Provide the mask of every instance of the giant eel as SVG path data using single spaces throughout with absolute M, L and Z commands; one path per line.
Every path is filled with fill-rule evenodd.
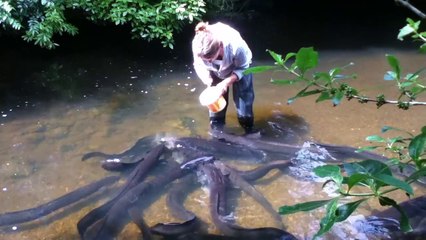
M 266 155 L 270 154 L 279 156 L 286 159 L 290 159 L 295 156 L 298 151 L 302 149 L 302 146 L 295 145 L 277 142 L 266 141 L 261 139 L 259 134 L 250 137 L 231 134 L 220 131 L 211 131 L 210 133 L 213 138 L 238 146 L 245 146 L 254 150 L 258 150 L 263 151 Z M 348 146 L 317 143 L 312 143 L 308 150 L 314 153 L 317 153 L 325 157 L 322 161 L 334 163 L 341 163 L 348 159 L 356 159 L 363 160 L 370 159 L 379 161 L 389 165 L 390 161 L 390 159 L 379 154 L 369 151 L 362 151 L 358 152 L 356 148 Z M 403 177 L 407 177 L 416 171 L 415 166 L 411 164 L 405 164 L 401 172 L 399 165 L 390 165 L 390 169 L 395 173 Z M 426 177 L 421 177 L 415 182 L 426 186 Z M 321 148 L 327 150 L 328 154 L 324 155 Z
M 243 177 L 239 175 L 239 173 L 232 168 L 219 161 L 215 161 L 214 164 L 221 171 L 222 175 L 226 176 L 231 182 L 235 186 L 240 188 L 249 195 L 253 198 L 259 203 L 260 203 L 265 210 L 269 212 L 276 222 L 277 226 L 282 229 L 284 229 L 284 226 L 282 222 L 282 218 L 268 200 L 252 185 L 246 181 Z
M 373 211 L 370 215 L 366 217 L 367 224 L 371 225 L 366 229 L 375 229 L 372 233 L 368 232 L 368 234 L 375 235 L 381 235 L 386 232 L 385 236 L 374 236 L 377 238 L 383 239 L 408 240 L 420 240 L 425 239 L 426 233 L 426 194 L 412 199 L 407 200 L 398 204 L 398 208 L 404 211 L 409 220 L 409 222 L 413 228 L 413 231 L 409 232 L 402 232 L 400 226 L 400 222 L 396 219 L 400 219 L 401 215 L 399 211 L 394 207 L 390 207 L 382 211 Z
M 211 137 L 222 140 L 231 143 L 248 147 L 256 150 L 260 150 L 277 154 L 281 154 L 283 158 L 289 159 L 294 156 L 296 152 L 302 149 L 302 146 L 295 145 L 277 142 L 266 141 L 260 139 L 260 136 L 252 136 L 250 137 L 237 135 L 226 133 L 222 131 L 211 131 Z M 346 146 L 336 145 L 317 143 L 312 144 L 318 146 L 324 148 L 329 152 L 330 156 L 325 156 L 327 161 L 333 161 L 337 158 L 338 159 L 346 159 L 350 158 L 361 159 L 370 159 L 382 161 L 387 161 L 388 158 L 372 152 L 366 151 L 360 152 L 356 152 L 357 148 Z M 310 147 L 309 150 L 315 153 L 323 153 L 316 147 Z
M 188 192 L 192 191 L 188 189 L 196 185 L 192 184 L 193 177 L 192 175 L 188 175 L 178 180 L 170 187 L 166 199 L 166 203 L 172 215 L 173 216 L 182 221 L 180 222 L 158 223 L 151 227 L 150 226 L 150 230 L 153 234 L 160 235 L 166 238 L 176 238 L 187 233 L 192 233 L 199 232 L 202 224 L 201 220 L 197 218 L 194 213 L 186 209 L 183 205 L 184 200 Z
M 137 141 L 132 147 L 120 153 L 116 154 L 110 154 L 97 151 L 87 153 L 83 155 L 82 160 L 83 161 L 96 157 L 97 158 L 103 158 L 102 167 L 109 171 L 121 171 L 125 169 L 133 167 L 139 162 L 145 159 L 153 147 L 157 146 L 161 142 L 156 140 L 160 138 L 155 135 L 151 135 L 142 138 Z
M 243 171 L 242 170 L 234 169 L 233 170 L 245 180 L 248 181 L 254 181 L 264 176 L 270 171 L 273 169 L 278 169 L 285 168 L 292 164 L 290 160 L 274 160 L 276 161 L 271 161 L 263 164 L 251 170 L 247 170 Z
M 138 184 L 128 191 L 121 197 L 117 200 L 109 210 L 107 215 L 96 224 L 94 231 L 89 233 L 89 239 L 97 239 L 102 240 L 113 239 L 121 232 L 123 228 L 131 219 L 129 215 L 128 210 L 134 207 L 138 208 L 138 203 L 145 198 L 148 193 L 160 191 L 169 183 L 188 174 L 191 168 L 197 166 L 194 161 L 194 165 L 187 165 L 187 167 L 180 166 L 171 170 L 168 174 L 164 174 L 148 181 L 138 183 Z M 207 158 L 204 157 L 200 157 L 200 163 Z M 190 158 L 183 162 L 193 161 L 195 160 Z
M 94 193 L 104 186 L 110 185 L 118 181 L 119 176 L 109 176 L 97 181 L 77 189 L 58 198 L 46 203 L 33 208 L 19 211 L 5 213 L 0 215 L 0 226 L 12 225 L 32 221 L 50 214 L 55 211 L 61 208 L 65 207 L 78 201 Z
M 144 220 L 143 218 L 143 214 L 141 213 L 139 208 L 133 207 L 129 209 L 128 208 L 128 213 L 134 224 L 135 223 L 137 225 L 140 230 L 143 237 L 141 238 L 144 240 L 149 240 L 153 239 L 150 228 Z
M 93 209 L 78 222 L 77 227 L 81 237 L 83 237 L 87 229 L 94 223 L 105 216 L 108 212 L 111 207 L 124 195 L 146 177 L 150 169 L 156 164 L 158 159 L 161 155 L 165 149 L 165 145 L 161 144 L 150 150 L 143 161 L 141 161 L 128 177 L 128 181 L 122 186 L 118 192 L 115 197 L 114 197 L 106 203 L 97 208 Z
M 163 223 L 159 223 L 151 227 L 150 229 L 153 234 L 161 235 L 166 239 L 184 239 L 187 237 L 191 239 L 197 237 L 201 239 L 227 239 L 227 237 L 221 236 L 216 236 L 212 234 L 208 234 L 205 229 L 201 229 L 203 223 L 191 212 L 184 208 L 183 203 L 188 191 L 191 192 L 192 175 L 188 175 L 180 179 L 178 179 L 170 189 L 167 196 L 166 201 L 168 207 L 174 217 L 183 221 L 181 222 Z M 288 166 L 291 162 L 287 160 L 278 160 L 276 161 L 268 162 L 251 170 L 242 171 L 236 169 L 232 169 L 232 174 L 238 177 L 233 176 L 232 178 L 236 178 L 234 181 L 237 185 L 249 192 L 254 191 L 251 186 L 247 181 L 254 181 L 266 175 L 270 170 L 283 168 Z M 270 208 L 267 210 L 276 218 L 278 223 L 281 228 L 284 228 L 280 216 L 276 216 L 277 212 L 271 206 L 269 202 L 262 196 L 254 198 L 266 208 Z M 214 161 L 214 165 L 222 165 L 219 169 L 223 168 L 224 170 L 229 167 L 219 161 Z M 136 222 L 141 222 L 141 219 L 136 219 Z M 249 194 L 252 195 L 256 195 L 257 193 Z M 189 233 L 192 236 L 188 236 Z
M 213 134 L 214 139 L 208 140 L 197 138 L 180 138 L 174 139 L 175 146 L 169 150 L 183 153 L 184 157 L 183 163 L 178 163 L 173 160 L 169 161 L 167 173 L 145 181 L 146 176 L 166 149 L 164 140 L 159 146 L 155 136 L 149 136 L 141 139 L 131 148 L 118 154 L 107 154 L 99 152 L 92 152 L 84 155 L 82 159 L 86 160 L 93 157 L 100 157 L 114 159 L 105 163 L 115 163 L 136 166 L 113 198 L 99 207 L 92 210 L 78 222 L 78 230 L 82 239 L 93 239 L 106 240 L 115 238 L 129 221 L 135 222 L 140 229 L 145 239 L 152 239 L 151 233 L 157 234 L 169 239 L 263 239 L 296 239 L 293 235 L 281 229 L 272 227 L 250 228 L 245 228 L 225 220 L 226 212 L 226 188 L 229 182 L 240 188 L 251 196 L 257 201 L 277 220 L 279 227 L 283 228 L 281 218 L 270 204 L 249 182 L 254 181 L 262 177 L 272 169 L 286 167 L 292 163 L 288 160 L 266 162 L 253 170 L 245 171 L 234 169 L 215 159 L 216 156 L 233 157 L 263 161 L 268 153 L 277 153 L 282 157 L 293 157 L 302 147 L 295 145 L 267 141 L 228 134 L 222 132 Z M 148 204 L 156 199 L 147 198 L 148 194 L 158 193 L 175 180 L 184 178 L 195 169 L 207 177 L 207 184 L 210 191 L 209 200 L 210 212 L 213 222 L 224 236 L 209 234 L 199 230 L 200 221 L 195 214 L 183 208 L 183 192 L 182 188 L 185 183 L 175 183 L 175 189 L 170 189 L 167 204 L 182 222 L 175 223 L 159 223 L 150 228 L 144 221 L 140 203 Z M 103 186 L 116 182 L 120 177 L 112 176 L 83 187 L 50 202 L 31 209 L 8 213 L 0 215 L 0 226 L 16 224 L 34 220 L 79 200 L 93 193 Z M 365 152 L 357 153 L 355 148 L 350 147 L 322 144 L 313 144 L 326 149 L 330 154 L 329 159 L 340 158 L 365 158 L 383 161 L 388 159 L 372 152 Z M 313 152 L 320 151 L 316 146 L 311 146 Z M 416 213 L 425 214 L 422 210 Z
M 269 239 L 272 240 L 297 240 L 292 234 L 280 229 L 271 227 L 251 228 L 244 228 L 229 222 L 224 219 L 224 214 L 226 207 L 226 202 L 222 202 L 226 193 L 225 179 L 220 170 L 212 163 L 199 164 L 198 169 L 207 176 L 207 182 L 210 193 L 210 212 L 213 222 L 223 234 L 233 237 L 236 237 L 247 240 Z
M 223 141 L 216 139 L 206 139 L 191 137 L 182 137 L 174 140 L 173 143 L 176 148 L 184 148 L 195 151 L 200 151 L 208 153 L 214 153 L 216 157 L 220 158 L 223 157 L 232 157 L 236 159 L 251 160 L 253 159 L 258 162 L 263 162 L 266 156 L 265 152 L 259 149 L 248 148 L 239 144 L 235 144 Z

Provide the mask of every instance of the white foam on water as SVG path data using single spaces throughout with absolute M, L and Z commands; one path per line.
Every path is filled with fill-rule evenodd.
M 326 181 L 322 178 L 320 178 L 313 173 L 313 169 L 319 166 L 322 166 L 326 164 L 322 160 L 326 159 L 330 155 L 326 149 L 314 144 L 310 142 L 305 142 L 300 150 L 297 152 L 295 157 L 291 159 L 293 166 L 289 167 L 291 174 L 296 177 L 302 180 L 320 182 Z M 312 147 L 315 147 L 316 151 L 311 151 Z

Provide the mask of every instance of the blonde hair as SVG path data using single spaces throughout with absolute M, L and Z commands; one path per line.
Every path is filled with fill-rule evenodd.
M 193 40 L 193 44 L 194 48 L 193 47 L 194 54 L 200 57 L 205 58 L 210 58 L 214 56 L 219 50 L 220 48 L 221 42 L 215 35 L 211 30 L 211 28 L 208 22 L 200 22 L 196 25 L 195 30 L 195 35 Z

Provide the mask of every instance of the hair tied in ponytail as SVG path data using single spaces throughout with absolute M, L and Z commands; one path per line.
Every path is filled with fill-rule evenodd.
M 208 22 L 200 22 L 196 25 L 195 29 L 195 33 L 204 32 L 202 31 L 207 31 L 207 26 L 209 25 Z

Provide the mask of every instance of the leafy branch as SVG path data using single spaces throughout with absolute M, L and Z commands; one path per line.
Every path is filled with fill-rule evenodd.
M 157 1 L 151 0 L 144 1 L 134 0 L 110 0 L 106 1 L 66 0 L 5 0 L 0 2 L 0 26 L 6 29 L 11 28 L 15 31 L 22 33 L 23 39 L 29 42 L 33 42 L 37 45 L 44 48 L 52 49 L 60 45 L 54 41 L 54 36 L 65 34 L 76 35 L 78 32 L 78 28 L 68 21 L 65 13 L 70 13 L 74 10 L 83 10 L 78 13 L 83 13 L 88 19 L 94 22 L 98 22 L 102 21 L 119 25 L 128 25 L 132 28 L 131 33 L 133 38 L 140 38 L 149 41 L 156 39 L 161 41 L 162 45 L 165 47 L 173 48 L 174 40 L 173 34 L 181 30 L 185 23 L 191 23 L 195 20 L 199 20 L 206 10 L 204 0 L 182 0 L 178 1 L 166 0 Z
M 413 196 L 414 192 L 410 184 L 418 180 L 426 175 L 426 125 L 418 136 L 413 136 L 409 133 L 410 137 L 406 138 L 397 137 L 385 140 L 386 139 L 377 135 L 367 137 L 367 140 L 381 144 L 385 144 L 385 149 L 397 154 L 402 157 L 397 159 L 393 159 L 394 165 L 399 167 L 401 171 L 407 167 L 416 169 L 410 175 L 403 180 L 394 177 L 391 170 L 393 166 L 374 160 L 365 160 L 360 162 L 346 163 L 341 167 L 334 165 L 326 165 L 315 168 L 314 172 L 317 176 L 330 179 L 323 184 L 325 185 L 333 182 L 338 188 L 339 196 L 331 199 L 306 202 L 297 204 L 290 206 L 283 206 L 279 208 L 279 213 L 284 215 L 304 211 L 310 211 L 321 207 L 326 206 L 326 214 L 320 222 L 320 228 L 314 237 L 318 237 L 329 231 L 334 224 L 345 220 L 363 203 L 372 198 L 377 198 L 381 206 L 391 206 L 401 213 L 400 226 L 404 232 L 413 231 L 406 214 L 396 201 L 386 196 L 389 193 L 398 190 L 402 190 L 409 196 Z M 351 202 L 338 205 L 340 201 L 347 202 L 346 199 L 351 199 L 355 197 L 359 199 Z M 400 130 L 392 127 L 383 127 L 382 132 L 390 130 Z M 359 151 L 375 149 L 381 146 L 375 146 L 362 149 Z M 394 145 L 399 142 L 398 146 Z M 409 161 L 402 161 L 408 159 Z
M 289 53 L 283 60 L 282 56 L 270 50 L 267 50 L 275 61 L 275 66 L 259 66 L 248 69 L 245 73 L 257 73 L 272 70 L 283 70 L 295 76 L 295 78 L 289 79 L 272 79 L 271 82 L 276 84 L 285 85 L 300 83 L 304 84 L 301 90 L 294 96 L 288 99 L 288 104 L 292 103 L 298 98 L 318 94 L 319 96 L 316 100 L 316 102 L 331 100 L 334 106 L 340 104 L 344 96 L 349 100 L 357 98 L 360 103 L 375 102 L 378 108 L 385 104 L 397 104 L 400 109 L 407 109 L 411 106 L 422 105 L 426 105 L 426 102 L 415 101 L 418 95 L 426 90 L 425 84 L 421 83 L 420 74 L 426 70 L 426 67 L 414 73 L 410 73 L 403 77 L 401 75 L 401 68 L 396 57 L 392 55 L 387 55 L 388 64 L 392 67 L 392 71 L 388 71 L 384 77 L 385 80 L 396 81 L 400 95 L 397 100 L 392 100 L 386 99 L 384 95 L 380 94 L 375 98 L 360 95 L 358 90 L 341 81 L 348 79 L 356 79 L 356 74 L 346 75 L 341 74 L 344 68 L 352 65 L 352 64 L 342 67 L 334 68 L 326 72 L 316 72 L 312 74 L 312 78 L 307 76 L 307 71 L 317 66 L 318 60 L 318 53 L 311 47 L 307 48 L 302 48 L 296 53 Z M 295 58 L 294 62 L 289 63 L 291 58 Z
M 366 140 L 377 144 L 357 150 L 360 151 L 371 150 L 382 148 L 396 156 L 386 163 L 368 159 L 360 162 L 346 163 L 342 166 L 330 165 L 321 166 L 314 169 L 315 175 L 328 179 L 324 184 L 334 183 L 338 188 L 338 196 L 330 199 L 305 202 L 289 206 L 283 206 L 279 208 L 279 214 L 290 214 L 302 211 L 309 211 L 326 206 L 326 213 L 320 222 L 320 228 L 313 238 L 321 236 L 330 230 L 334 224 L 345 220 L 363 203 L 372 198 L 376 198 L 381 206 L 391 206 L 401 213 L 400 226 L 405 233 L 412 230 L 408 217 L 396 201 L 386 195 L 397 190 L 403 191 L 409 196 L 413 196 L 414 192 L 411 184 L 426 176 L 426 125 L 421 129 L 421 133 L 415 136 L 410 133 L 391 127 L 387 126 L 382 129 L 383 133 L 391 130 L 402 132 L 407 136 L 398 136 L 387 139 L 378 135 L 368 136 Z M 414 73 L 408 73 L 403 77 L 398 59 L 392 55 L 387 55 L 387 61 L 391 68 L 384 76 L 384 80 L 396 82 L 396 86 L 400 94 L 397 100 L 389 100 L 382 94 L 372 98 L 360 95 L 359 91 L 342 81 L 346 79 L 356 79 L 356 74 L 346 75 L 342 74 L 343 70 L 352 64 L 342 67 L 337 67 L 325 72 L 314 72 L 309 76 L 308 72 L 318 66 L 318 54 L 312 47 L 302 48 L 296 53 L 289 53 L 284 57 L 272 51 L 267 50 L 276 63 L 272 66 L 257 66 L 246 70 L 245 74 L 269 71 L 284 71 L 294 77 L 287 79 L 271 79 L 272 84 L 291 85 L 299 82 L 304 86 L 296 95 L 288 99 L 289 104 L 293 102 L 298 98 L 314 95 L 318 95 L 316 102 L 331 100 L 334 106 L 339 105 L 344 97 L 350 100 L 356 98 L 360 103 L 375 102 L 378 108 L 385 104 L 396 104 L 399 108 L 407 110 L 412 106 L 421 105 L 426 106 L 425 102 L 415 101 L 418 95 L 426 91 L 426 87 L 422 82 L 421 75 L 426 68 L 422 68 Z M 426 48 L 426 32 L 419 32 L 420 23 L 407 19 L 407 25 L 401 29 L 398 38 L 402 40 L 405 36 L 410 36 L 414 39 L 425 42 L 419 49 L 423 52 Z M 403 172 L 409 170 L 410 174 L 403 181 L 393 176 L 393 168 Z M 348 203 L 339 204 L 343 200 L 354 198 L 358 199 Z
M 315 102 L 331 100 L 334 106 L 340 104 L 344 96 L 347 100 L 356 99 L 361 103 L 374 102 L 379 108 L 385 104 L 395 104 L 400 108 L 406 110 L 411 106 L 426 105 L 426 102 L 416 101 L 417 96 L 426 91 L 426 85 L 420 75 L 425 72 L 426 68 L 423 68 L 413 73 L 408 73 L 403 77 L 398 58 L 390 54 L 386 55 L 391 70 L 386 72 L 383 80 L 396 82 L 396 86 L 399 92 L 399 96 L 396 100 L 388 99 L 382 94 L 377 95 L 375 98 L 361 95 L 358 90 L 344 82 L 345 79 L 355 79 L 357 74 L 345 75 L 341 72 L 353 63 L 343 67 L 338 67 L 331 69 L 327 72 L 314 72 L 310 77 L 307 72 L 318 66 L 318 53 L 311 47 L 299 49 L 298 53 L 288 53 L 285 57 L 270 50 L 267 51 L 275 61 L 275 66 L 257 66 L 249 69 L 244 73 L 258 73 L 272 70 L 277 71 L 286 71 L 295 77 L 288 79 L 271 79 L 272 83 L 283 85 L 289 85 L 297 83 L 301 83 L 305 86 L 294 96 L 288 99 L 289 104 L 293 102 L 298 98 L 313 95 L 319 95 Z M 419 32 L 419 28 L 420 22 L 415 22 L 410 19 L 407 19 L 408 24 L 400 30 L 398 38 L 402 40 L 406 36 L 411 34 L 412 38 L 424 41 L 425 43 L 420 47 L 421 51 L 426 50 L 426 36 L 426 32 Z

